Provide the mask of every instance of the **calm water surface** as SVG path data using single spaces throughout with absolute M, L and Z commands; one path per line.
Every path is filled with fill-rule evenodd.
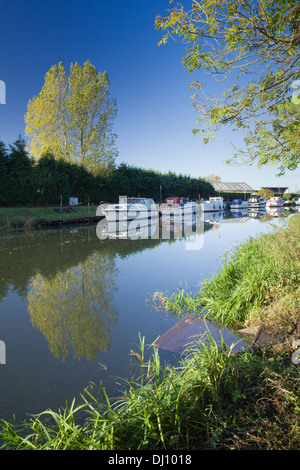
M 272 230 L 268 221 L 253 218 L 225 216 L 218 214 L 205 223 L 203 233 L 197 233 L 190 239 L 174 239 L 173 231 L 168 239 L 161 239 L 161 228 L 157 228 L 157 238 L 137 240 L 123 239 L 99 239 L 95 227 L 85 227 L 1 235 L 0 243 L 0 340 L 4 342 L 6 350 L 5 364 L 0 364 L 0 388 L 1 418 L 21 420 L 28 414 L 38 413 L 48 408 L 56 410 L 81 394 L 91 381 L 98 385 L 102 381 L 110 396 L 117 396 L 122 388 L 120 378 L 130 378 L 135 371 L 136 363 L 130 355 L 131 350 L 139 352 L 139 333 L 145 337 L 145 343 L 149 345 L 178 321 L 171 314 L 157 311 L 146 302 L 156 290 L 170 294 L 181 287 L 189 291 L 197 290 L 204 276 L 210 276 L 220 268 L 222 253 L 249 237 Z M 231 332 L 226 332 L 229 341 L 236 341 L 236 336 Z M 278 224 L 278 219 L 274 218 L 272 222 Z

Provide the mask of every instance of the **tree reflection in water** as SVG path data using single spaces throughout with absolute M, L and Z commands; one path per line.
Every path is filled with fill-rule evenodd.
M 33 276 L 28 292 L 28 310 L 33 326 L 40 330 L 48 341 L 50 350 L 55 357 L 66 360 L 71 350 L 74 357 L 80 359 L 85 356 L 89 361 L 93 360 L 100 350 L 108 352 L 110 345 L 110 328 L 117 320 L 118 311 L 112 306 L 112 292 L 116 287 L 114 281 L 116 277 L 116 270 L 113 256 L 103 252 L 95 252 L 76 266 L 70 267 L 63 271 L 58 271 L 56 275 L 47 277 L 39 273 Z

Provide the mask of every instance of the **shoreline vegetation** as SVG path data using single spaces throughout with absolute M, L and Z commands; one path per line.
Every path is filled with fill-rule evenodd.
M 58 158 L 50 152 L 40 155 L 36 161 L 28 154 L 25 141 L 21 137 L 7 149 L 4 143 L 0 139 L 0 207 L 12 208 L 61 205 L 68 205 L 71 197 L 76 197 L 81 204 L 93 203 L 99 205 L 101 201 L 118 201 L 120 194 L 137 196 L 139 194 L 158 201 L 170 194 L 178 194 L 183 197 L 189 197 L 195 199 L 215 195 L 215 190 L 211 183 L 202 177 L 193 177 L 189 175 L 177 174 L 172 172 L 164 173 L 155 170 L 140 168 L 122 163 L 101 168 L 96 173 L 86 169 L 82 164 L 69 162 L 62 158 Z
M 0 233 L 3 231 L 21 229 L 30 229 L 42 226 L 50 226 L 57 223 L 71 223 L 73 220 L 78 223 L 91 219 L 96 218 L 96 212 L 97 206 L 93 204 L 89 206 L 88 205 L 64 206 L 61 208 L 59 204 L 55 206 L 20 207 L 0 207 Z
M 155 308 L 167 310 L 180 317 L 190 311 L 220 325 L 238 329 L 262 325 L 274 341 L 266 345 L 249 348 L 234 353 L 221 338 L 217 343 L 208 333 L 206 342 L 199 340 L 174 367 L 161 362 L 158 350 L 153 348 L 150 359 L 146 359 L 147 348 L 144 337 L 140 337 L 139 353 L 133 353 L 137 361 L 137 371 L 134 381 L 123 380 L 124 391 L 121 397 L 110 399 L 103 387 L 94 385 L 83 392 L 81 403 L 74 402 L 57 411 L 48 410 L 21 423 L 0 422 L 0 445 L 1 449 L 63 450 L 198 450 L 202 449 L 233 450 L 296 450 L 300 448 L 300 363 L 292 360 L 294 343 L 300 336 L 300 215 L 295 214 L 268 234 L 252 238 L 238 246 L 233 253 L 224 253 L 222 268 L 211 278 L 205 280 L 197 295 L 179 290 L 168 299 L 161 293 L 156 293 L 152 300 Z

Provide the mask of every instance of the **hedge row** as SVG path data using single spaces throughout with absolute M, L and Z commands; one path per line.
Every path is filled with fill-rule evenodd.
M 0 204 L 9 206 L 20 205 L 47 205 L 58 204 L 62 200 L 64 204 L 68 203 L 70 197 L 78 197 L 80 203 L 92 202 L 97 204 L 101 201 L 118 201 L 119 195 L 152 197 L 157 203 L 162 198 L 170 196 L 182 196 L 197 200 L 200 196 L 205 198 L 215 194 L 213 186 L 202 178 L 193 178 L 189 176 L 175 174 L 171 172 L 164 174 L 151 170 L 147 170 L 122 164 L 110 170 L 104 170 L 96 175 L 89 172 L 81 165 L 70 163 L 62 159 L 57 159 L 51 154 L 45 154 L 38 161 L 34 161 L 27 153 L 25 141 L 20 138 L 7 149 L 0 140 Z

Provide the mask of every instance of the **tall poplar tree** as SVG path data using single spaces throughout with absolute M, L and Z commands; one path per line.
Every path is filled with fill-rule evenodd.
M 77 63 L 71 64 L 68 77 L 63 63 L 52 66 L 45 76 L 45 81 L 40 94 L 29 101 L 25 118 L 26 127 L 25 131 L 30 140 L 30 153 L 36 160 L 49 151 L 57 158 L 62 158 L 70 162 L 78 163 L 94 173 L 113 167 L 117 152 L 115 145 L 116 137 L 112 132 L 112 128 L 117 109 L 115 100 L 111 98 L 109 90 L 110 86 L 107 73 L 97 71 L 90 61 L 86 61 L 82 67 Z

